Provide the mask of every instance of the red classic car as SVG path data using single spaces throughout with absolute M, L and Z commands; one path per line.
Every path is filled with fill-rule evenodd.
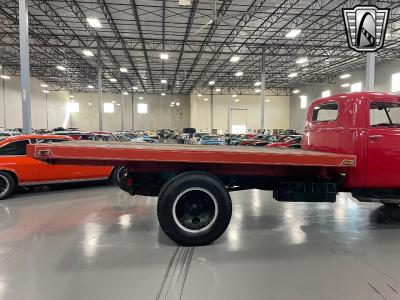
M 297 148 L 301 148 L 301 144 L 302 136 L 289 136 L 282 138 L 280 141 L 266 145 L 266 147 L 286 147 Z
M 74 140 L 70 137 L 57 135 L 33 135 L 24 135 L 9 137 L 0 140 L 0 199 L 4 199 L 11 195 L 17 186 L 26 186 L 44 184 L 99 180 L 111 179 L 117 182 L 124 171 L 124 167 L 94 166 L 86 166 L 68 165 L 64 166 L 58 165 L 51 165 L 31 158 L 26 156 L 26 144 L 36 144 L 53 143 Z

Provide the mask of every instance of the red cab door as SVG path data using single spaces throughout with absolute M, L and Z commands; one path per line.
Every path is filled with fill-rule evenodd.
M 370 105 L 369 113 L 368 140 L 368 150 L 366 183 L 366 187 L 373 188 L 400 188 L 400 102 L 392 101 L 373 101 Z

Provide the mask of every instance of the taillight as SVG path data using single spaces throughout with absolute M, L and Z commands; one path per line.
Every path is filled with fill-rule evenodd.
M 37 156 L 43 156 L 41 157 L 45 156 L 49 156 L 50 152 L 49 150 L 38 150 L 37 152 Z

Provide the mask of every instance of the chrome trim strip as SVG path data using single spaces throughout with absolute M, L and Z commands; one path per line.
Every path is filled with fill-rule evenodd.
M 63 180 L 47 181 L 29 182 L 23 182 L 18 185 L 20 186 L 24 186 L 39 185 L 54 184 L 65 183 L 82 182 L 97 181 L 106 180 L 110 178 L 108 177 L 95 177 L 97 178 L 73 179 Z

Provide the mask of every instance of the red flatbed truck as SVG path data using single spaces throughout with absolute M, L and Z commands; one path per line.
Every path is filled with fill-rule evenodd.
M 121 181 L 121 188 L 133 195 L 158 196 L 157 214 L 161 228 L 173 240 L 182 245 L 203 245 L 213 242 L 225 231 L 230 221 L 232 209 L 229 191 L 252 189 L 273 190 L 273 197 L 279 201 L 335 202 L 337 192 L 348 191 L 361 201 L 384 201 L 388 203 L 400 203 L 400 108 L 400 97 L 392 94 L 363 92 L 337 95 L 317 100 L 309 107 L 302 145 L 303 149 L 281 149 L 277 148 L 187 145 L 74 142 L 28 145 L 28 155 L 55 164 L 124 165 L 128 172 Z

